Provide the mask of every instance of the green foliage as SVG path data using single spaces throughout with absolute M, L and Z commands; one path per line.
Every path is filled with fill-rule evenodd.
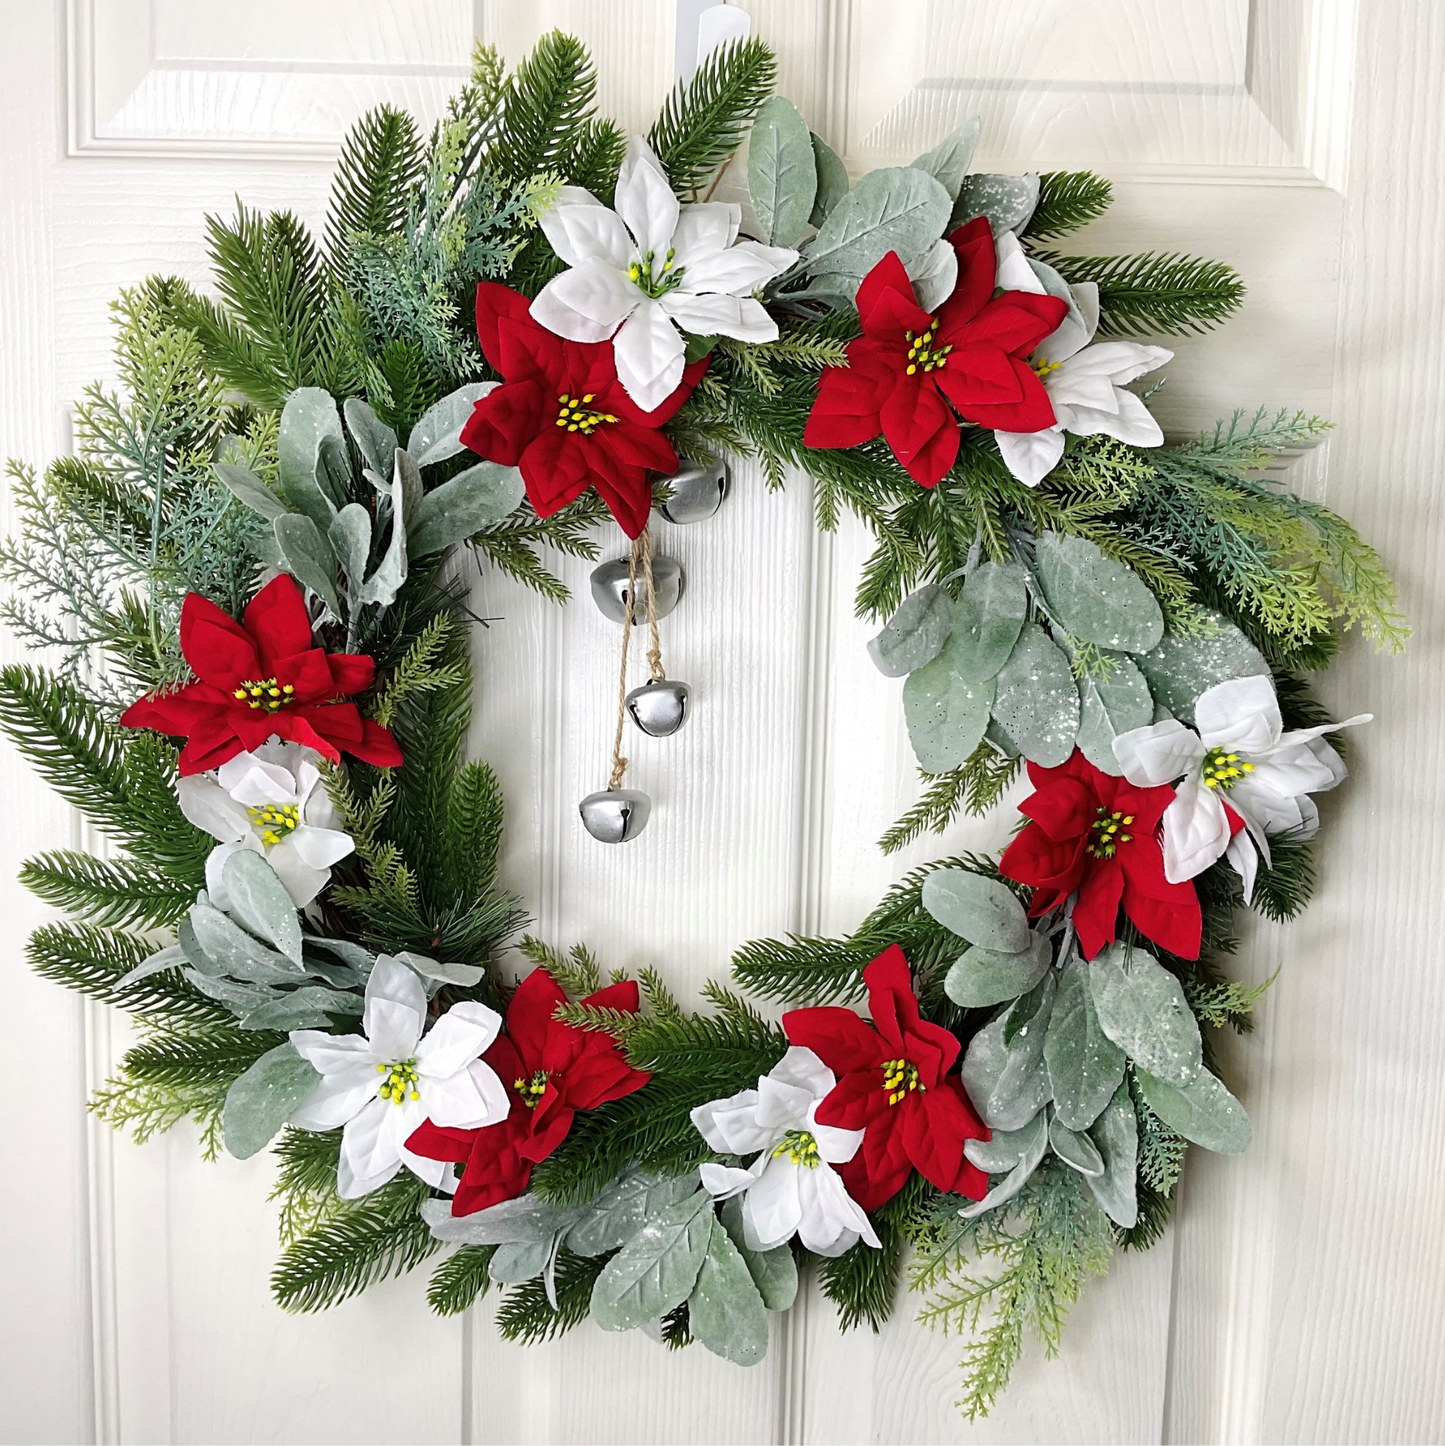
M 839 1257 L 818 1259 L 818 1278 L 821 1291 L 838 1309 L 840 1331 L 848 1331 L 866 1322 L 875 1334 L 892 1313 L 905 1250 L 914 1221 L 931 1217 L 930 1201 L 937 1193 L 917 1171 L 910 1175 L 902 1190 L 871 1215 L 881 1250 L 860 1241 Z
M 326 251 L 333 266 L 343 266 L 354 235 L 382 236 L 398 230 L 403 223 L 409 195 L 422 173 L 421 145 L 412 116 L 385 104 L 369 112 L 353 125 L 343 144 L 333 184 L 325 232 Z
M 1131 1067 L 1128 1078 L 1131 1099 L 1135 1110 L 1138 1128 L 1138 1156 L 1137 1171 L 1139 1182 L 1149 1190 L 1165 1197 L 1171 1197 L 1181 1172 L 1188 1142 L 1167 1128 L 1143 1099 Z
M 432 1274 L 427 1291 L 428 1304 L 439 1315 L 459 1315 L 484 1296 L 490 1287 L 489 1266 L 497 1247 L 489 1245 L 463 1247 L 440 1264 Z
M 1314 842 L 1288 833 L 1269 838 L 1271 860 L 1268 868 L 1261 862 L 1257 873 L 1251 906 L 1275 922 L 1284 922 L 1297 916 L 1312 897 L 1316 881 Z
M 594 1284 L 614 1252 L 594 1257 L 578 1257 L 564 1247 L 558 1253 L 555 1275 L 557 1306 L 553 1307 L 547 1297 L 543 1280 L 539 1277 L 505 1290 L 496 1317 L 498 1330 L 503 1339 L 532 1346 L 553 1339 L 587 1319 Z
M 90 1109 L 114 1128 L 129 1127 L 137 1143 L 143 1143 L 189 1116 L 200 1126 L 204 1156 L 214 1160 L 221 1148 L 221 1113 L 230 1085 L 263 1054 L 283 1042 L 286 1036 L 272 1031 L 248 1030 L 214 1024 L 182 1034 L 157 1031 L 126 1052 L 115 1075 L 91 1097 Z
M 1086 225 L 1104 212 L 1112 199 L 1112 187 L 1109 181 L 1090 172 L 1046 172 L 1041 175 L 1039 200 L 1030 218 L 1020 232 L 1021 238 L 1032 243 L 1052 239 Z
M 428 1185 L 404 1170 L 392 1181 L 358 1200 L 338 1201 L 325 1220 L 314 1229 L 298 1235 L 285 1249 L 270 1278 L 273 1295 L 285 1311 L 301 1313 L 322 1310 L 354 1296 L 376 1281 L 406 1273 L 441 1249 L 418 1210 L 430 1193 Z
M 709 1157 L 710 1151 L 688 1116 L 695 1106 L 755 1085 L 757 1078 L 772 1068 L 788 1047 L 782 1031 L 735 995 L 713 983 L 703 991 L 717 1013 L 683 1018 L 671 1013 L 614 1019 L 596 1010 L 589 1016 L 569 1015 L 573 1022 L 609 1030 L 624 1029 L 621 1042 L 630 1064 L 654 1076 L 642 1090 L 594 1110 L 579 1113 L 567 1138 L 533 1173 L 533 1188 L 545 1197 L 567 1205 L 592 1199 L 630 1163 L 661 1174 L 679 1175 Z
M 158 876 L 152 868 L 124 858 L 107 862 L 77 851 L 60 850 L 26 861 L 20 873 L 20 881 L 45 902 L 76 914 L 96 924 L 112 927 L 164 928 L 178 922 L 194 901 L 195 891 L 186 884 Z
M 336 1189 L 342 1129 L 314 1133 L 286 1126 L 272 1148 L 279 1167 L 277 1181 L 269 1197 L 280 1202 L 280 1239 L 284 1246 L 319 1229 L 343 1206 Z
M 524 937 L 518 946 L 520 952 L 535 964 L 547 970 L 564 992 L 573 997 L 584 996 L 594 993 L 603 987 L 601 971 L 595 956 L 582 944 L 575 944 L 567 954 L 530 936 Z
M 1009 1204 L 966 1221 L 957 1215 L 958 1197 L 939 1196 L 931 1227 L 917 1233 L 910 1269 L 911 1288 L 929 1293 L 918 1319 L 944 1332 L 970 1336 L 960 1364 L 964 1377 L 960 1409 L 970 1421 L 988 1413 L 1022 1354 L 1025 1328 L 1032 1330 L 1050 1358 L 1056 1355 L 1067 1311 L 1077 1300 L 1085 1278 L 1106 1271 L 1114 1242 L 1110 1223 L 1075 1171 L 1052 1160 Z M 981 1277 L 964 1273 L 971 1260 L 997 1262 L 998 1268 Z
M 465 665 L 456 661 L 446 663 L 438 661 L 451 650 L 449 644 L 456 625 L 449 615 L 441 613 L 427 623 L 375 696 L 370 707 L 370 716 L 383 727 L 390 727 L 401 702 L 410 695 L 459 688 L 469 681 Z
M 700 191 L 738 148 L 757 111 L 771 93 L 777 75 L 774 53 L 757 38 L 744 38 L 720 46 L 705 58 L 688 81 L 677 81 L 647 139 L 663 164 L 675 191 L 681 196 Z
M 1204 983 L 1197 980 L 1186 981 L 1183 986 L 1191 1009 L 1201 1024 L 1216 1028 L 1230 1027 L 1239 1033 L 1247 1033 L 1253 1028 L 1252 1012 L 1278 976 L 1277 972 L 1257 985 L 1248 985 L 1237 982 Z
M 920 771 L 920 777 L 926 786 L 922 797 L 880 838 L 879 847 L 886 854 L 893 853 L 911 843 L 925 831 L 942 832 L 961 811 L 974 816 L 981 816 L 993 808 L 1021 771 L 1024 762 L 1021 757 L 1008 757 L 984 740 L 962 765 L 941 775 L 931 775 Z
M 1241 306 L 1246 289 L 1237 272 L 1227 264 L 1175 253 L 1154 253 L 1108 257 L 1075 257 L 1047 251 L 1037 253 L 1039 259 L 1054 267 L 1070 283 L 1090 281 L 1099 286 L 1100 315 L 1099 334 L 1103 337 L 1139 334 L 1183 335 L 1204 332 L 1226 321 Z

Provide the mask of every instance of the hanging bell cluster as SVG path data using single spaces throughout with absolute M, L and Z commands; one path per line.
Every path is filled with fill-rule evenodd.
M 687 579 L 677 560 L 653 553 L 650 526 L 636 540 L 629 555 L 594 568 L 589 581 L 593 600 L 603 615 L 624 628 L 618 710 L 609 787 L 584 797 L 578 809 L 587 832 L 602 843 L 622 843 L 635 838 L 647 824 L 652 802 L 646 792 L 621 786 L 628 762 L 622 755 L 622 741 L 626 717 L 648 737 L 667 738 L 679 731 L 689 715 L 690 690 L 687 684 L 667 677 L 662 666 L 658 621 L 672 612 L 683 598 Z M 724 462 L 685 465 L 668 481 L 669 499 L 654 509 L 670 523 L 681 526 L 711 518 L 729 492 L 730 478 Z M 632 629 L 645 626 L 649 631 L 649 679 L 640 685 L 627 689 L 627 669 Z

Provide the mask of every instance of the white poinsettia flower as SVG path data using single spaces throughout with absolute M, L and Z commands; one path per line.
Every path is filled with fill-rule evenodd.
M 758 1086 L 695 1108 L 690 1117 L 709 1145 L 719 1153 L 743 1155 L 759 1152 L 749 1169 L 710 1164 L 701 1165 L 702 1184 L 718 1199 L 743 1194 L 744 1239 L 750 1248 L 762 1252 L 780 1246 L 797 1234 L 806 1249 L 825 1256 L 840 1256 L 861 1238 L 874 1248 L 882 1248 L 865 1211 L 849 1196 L 834 1166 L 854 1158 L 865 1132 L 819 1125 L 814 1118 L 818 1104 L 834 1088 L 835 1076 L 812 1050 L 793 1046 L 768 1074 L 759 1078 Z
M 360 1198 L 390 1181 L 404 1165 L 437 1189 L 442 1187 L 450 1166 L 408 1152 L 404 1142 L 428 1118 L 439 1126 L 471 1129 L 497 1123 L 508 1115 L 511 1101 L 501 1080 L 479 1057 L 496 1038 L 503 1021 L 494 1010 L 474 1001 L 458 1001 L 424 1033 L 428 1009 L 425 990 L 419 976 L 398 958 L 378 956 L 367 985 L 361 1035 L 337 1036 L 321 1030 L 292 1030 L 290 1042 L 322 1075 L 319 1085 L 290 1118 L 293 1126 L 317 1132 L 343 1127 L 337 1191 L 345 1199 Z
M 353 839 L 338 827 L 339 821 L 317 766 L 321 755 L 310 748 L 274 737 L 252 752 L 242 752 L 215 771 L 181 778 L 177 785 L 179 802 L 185 817 L 220 841 L 205 863 L 207 891 L 216 907 L 227 910 L 230 901 L 222 879 L 223 865 L 232 854 L 243 849 L 263 854 L 299 909 L 312 901 L 328 881 L 332 865 L 354 852 Z
M 777 340 L 778 326 L 751 293 L 792 266 L 799 253 L 737 238 L 742 215 L 738 205 L 710 202 L 681 206 L 660 162 L 646 142 L 636 136 L 629 142 L 615 191 L 615 212 L 582 187 L 563 186 L 557 203 L 539 221 L 556 254 L 571 268 L 549 282 L 530 306 L 533 319 L 556 334 L 578 342 L 597 343 L 612 338 L 618 379 L 638 407 L 649 412 L 660 406 L 682 381 L 686 345 L 679 331 L 700 335 L 723 335 L 754 343 Z
M 1083 281 L 1068 287 L 1074 301 L 1063 323 L 1037 346 L 1029 360 L 1049 395 L 1056 419 L 1055 426 L 1031 433 L 995 432 L 1000 452 L 1011 473 L 1028 486 L 1036 486 L 1062 458 L 1065 432 L 1080 435 L 1103 434 L 1134 446 L 1153 447 L 1163 444 L 1163 433 L 1141 398 L 1125 389 L 1126 384 L 1170 361 L 1174 353 L 1164 348 L 1128 342 L 1092 342 L 1099 323 L 1098 285 Z M 996 240 L 998 287 L 1046 295 L 1048 290 L 1032 267 L 1013 233 L 1003 233 Z
M 1347 776 L 1344 763 L 1322 735 L 1371 721 L 1368 714 L 1313 728 L 1285 731 L 1272 681 L 1263 675 L 1223 682 L 1203 692 L 1195 703 L 1196 733 L 1174 718 L 1121 734 L 1113 741 L 1114 754 L 1129 782 L 1141 787 L 1159 786 L 1182 779 L 1162 820 L 1165 873 L 1171 883 L 1191 879 L 1224 854 L 1244 881 L 1246 899 L 1251 898 L 1259 855 L 1269 864 L 1268 835 L 1289 832 L 1310 838 L 1318 829 L 1318 812 L 1308 794 L 1331 790 Z M 1245 827 L 1237 831 L 1228 815 L 1231 809 Z

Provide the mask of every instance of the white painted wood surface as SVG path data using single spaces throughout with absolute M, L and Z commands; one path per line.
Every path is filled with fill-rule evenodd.
M 383 1286 L 323 1317 L 284 1317 L 265 1291 L 276 1238 L 266 1161 L 201 1163 L 189 1131 L 139 1149 L 88 1122 L 83 1099 L 124 1046 L 124 1022 L 28 975 L 18 953 L 44 909 L 3 881 L 7 955 L 0 1034 L 13 1090 L 1 1139 L 0 1439 L 11 1441 L 1419 1441 L 1445 1436 L 1442 1116 L 1439 771 L 1439 457 L 1445 454 L 1439 339 L 1445 329 L 1439 185 L 1445 142 L 1436 86 L 1445 58 L 1445 14 L 1430 0 L 1201 0 L 1189 5 L 1102 0 L 744 0 L 782 61 L 782 87 L 857 169 L 911 157 L 953 116 L 986 115 L 982 164 L 1019 169 L 1091 165 L 1116 179 L 1115 208 L 1073 243 L 1081 250 L 1185 249 L 1232 260 L 1252 287 L 1244 312 L 1224 331 L 1180 344 L 1159 411 L 1175 433 L 1258 402 L 1323 411 L 1340 429 L 1291 479 L 1352 516 L 1397 570 L 1418 634 L 1405 660 L 1378 660 L 1353 641 L 1324 687 L 1329 702 L 1380 715 L 1356 748 L 1356 778 L 1327 803 L 1320 900 L 1291 928 L 1255 930 L 1238 966 L 1250 978 L 1284 967 L 1254 1036 L 1227 1047 L 1257 1138 L 1244 1159 L 1192 1158 L 1172 1237 L 1089 1288 L 1054 1363 L 1030 1353 L 992 1420 L 969 1429 L 952 1410 L 957 1345 L 913 1325 L 908 1300 L 883 1334 L 838 1335 L 827 1303 L 810 1296 L 776 1332 L 775 1351 L 754 1371 L 584 1327 L 545 1349 L 499 1343 L 486 1305 L 461 1322 L 428 1315 L 420 1276 Z M 635 778 L 657 801 L 651 828 L 627 850 L 602 850 L 579 831 L 574 802 L 603 781 L 618 636 L 585 601 L 558 611 L 496 577 L 479 580 L 477 753 L 495 764 L 512 800 L 506 872 L 552 940 L 593 942 L 609 965 L 657 964 L 687 996 L 750 937 L 794 929 L 845 930 L 910 863 L 954 847 L 997 847 L 1007 821 L 969 822 L 885 861 L 872 842 L 917 791 L 896 693 L 867 663 L 850 596 L 868 543 L 855 527 L 819 539 L 800 483 L 771 498 L 745 468 L 715 521 L 658 537 L 689 571 L 689 598 L 664 628 L 668 668 L 697 689 L 696 719 L 674 741 L 632 743 Z M 153 270 L 205 278 L 200 215 L 245 201 L 320 218 L 334 141 L 356 113 L 384 96 L 434 110 L 480 31 L 514 57 L 553 24 L 583 36 L 599 61 L 601 105 L 630 128 L 646 126 L 673 73 L 670 0 L 365 0 L 237 7 L 214 0 L 0 0 L 0 450 L 39 463 L 68 446 L 67 402 L 109 367 L 108 299 Z M 75 821 L 6 747 L 0 758 L 6 815 L 0 881 L 32 852 L 81 840 Z M 561 571 L 585 594 L 586 565 Z

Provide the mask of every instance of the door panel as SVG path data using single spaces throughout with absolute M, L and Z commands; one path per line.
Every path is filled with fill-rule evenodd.
M 0 1228 L 15 1303 L 0 1326 L 5 1439 L 549 1441 L 1427 1439 L 1445 1424 L 1438 1301 L 1445 1259 L 1418 1238 L 1438 1216 L 1439 1167 L 1417 1153 L 1444 1125 L 1431 1021 L 1439 1015 L 1436 788 L 1415 776 L 1438 759 L 1439 630 L 1427 625 L 1405 663 L 1377 661 L 1353 642 L 1322 692 L 1345 712 L 1376 706 L 1349 788 L 1327 802 L 1320 900 L 1289 929 L 1251 929 L 1236 967 L 1249 980 L 1283 969 L 1253 1037 L 1223 1047 L 1257 1130 L 1249 1156 L 1191 1159 L 1171 1237 L 1086 1289 L 1055 1362 L 1030 1349 L 992 1419 L 971 1428 L 953 1411 L 960 1343 L 913 1325 L 910 1297 L 884 1332 L 839 1335 L 830 1306 L 813 1293 L 775 1331 L 769 1360 L 751 1371 L 586 1326 L 540 1349 L 501 1343 L 487 1302 L 459 1322 L 431 1317 L 418 1274 L 316 1318 L 281 1315 L 265 1289 L 277 1242 L 267 1161 L 203 1163 L 188 1128 L 140 1150 L 87 1121 L 82 1103 L 125 1047 L 125 1022 L 13 967 L 7 975 L 3 1048 L 35 1088 L 4 1134 L 7 1175 L 43 1183 L 45 1200 L 7 1191 Z M 1089 253 L 1176 249 L 1230 260 L 1251 286 L 1244 308 L 1223 331 L 1179 341 L 1157 412 L 1176 436 L 1245 405 L 1303 407 L 1339 422 L 1338 437 L 1276 473 L 1346 512 L 1397 567 L 1418 622 L 1439 564 L 1436 459 L 1445 445 L 1437 348 L 1445 317 L 1438 190 L 1445 135 L 1431 87 L 1445 57 L 1445 19 L 1428 0 L 1379 0 L 1363 25 L 1352 0 L 1126 0 L 744 0 L 780 60 L 780 85 L 855 171 L 907 161 L 973 111 L 984 116 L 983 169 L 1095 168 L 1115 181 L 1114 207 L 1068 246 Z M 802 478 L 776 497 L 743 465 L 723 510 L 698 528 L 659 527 L 657 547 L 687 569 L 688 599 L 662 626 L 667 670 L 695 688 L 695 719 L 672 741 L 628 737 L 632 781 L 654 795 L 654 822 L 627 850 L 600 849 L 577 827 L 575 803 L 607 778 L 620 636 L 587 599 L 588 563 L 557 564 L 576 601 L 560 610 L 494 575 L 476 579 L 478 699 L 471 748 L 496 766 L 511 806 L 504 872 L 551 943 L 589 942 L 607 967 L 655 964 L 688 1004 L 747 938 L 796 930 L 844 931 L 920 859 L 1005 842 L 1006 816 L 964 822 L 886 859 L 873 842 L 918 793 L 895 684 L 873 671 L 851 595 L 870 543 L 855 524 L 819 538 Z M 201 215 L 244 201 L 320 221 L 337 140 L 358 113 L 385 98 L 435 116 L 479 33 L 514 59 L 555 25 L 592 47 L 603 111 L 644 130 L 672 80 L 675 7 L 652 0 L 314 0 L 302 7 L 141 0 L 0 0 L 11 83 L 0 90 L 6 208 L 0 215 L 0 431 L 5 451 L 39 462 L 68 447 L 67 402 L 110 366 L 107 301 L 154 270 L 205 279 Z M 20 829 L 4 834 L 4 879 L 32 852 L 81 842 L 73 819 L 6 746 L 0 782 Z M 2 884 L 13 949 L 46 911 L 13 884 Z

